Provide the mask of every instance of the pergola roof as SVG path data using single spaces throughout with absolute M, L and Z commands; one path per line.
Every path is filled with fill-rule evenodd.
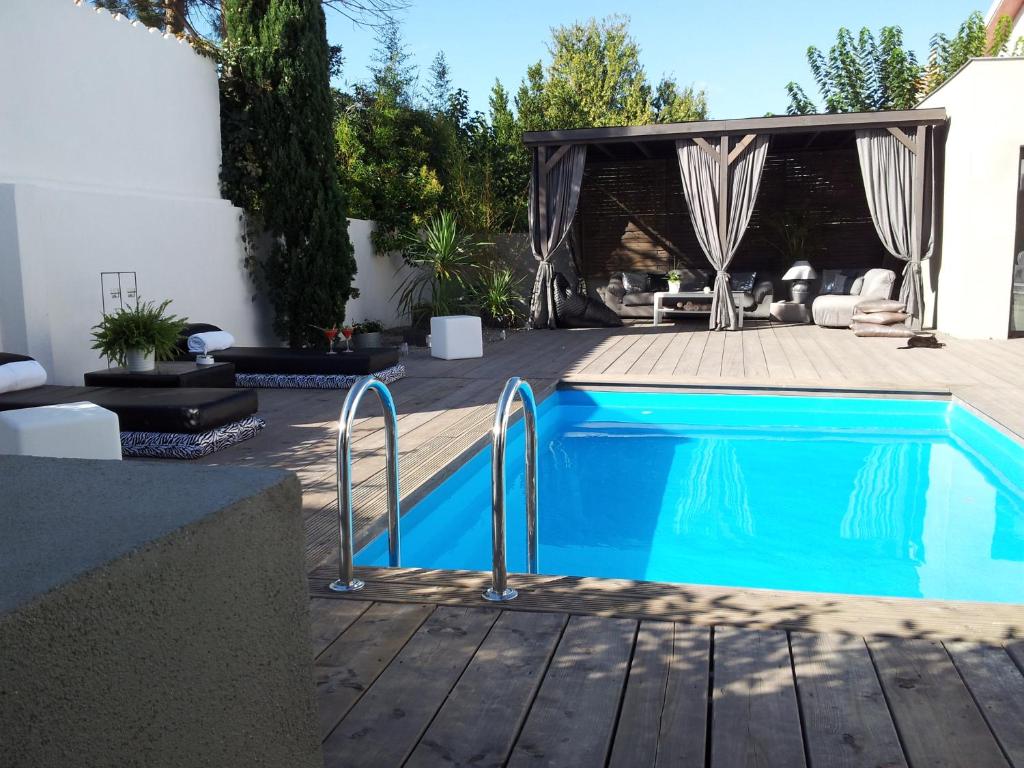
M 523 136 L 524 144 L 528 147 L 575 144 L 602 145 L 627 143 L 637 145 L 699 136 L 731 134 L 735 135 L 758 134 L 818 134 L 826 132 L 849 131 L 866 128 L 907 127 L 944 124 L 948 119 L 944 108 L 766 117 L 726 120 L 714 120 L 656 124 L 640 126 L 623 126 L 526 132 Z

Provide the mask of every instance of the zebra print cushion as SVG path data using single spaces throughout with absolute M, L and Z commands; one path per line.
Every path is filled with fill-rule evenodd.
M 362 376 L 355 375 L 307 375 L 285 374 L 257 374 L 237 373 L 235 377 L 236 387 L 253 388 L 319 389 L 348 389 Z M 406 373 L 404 365 L 397 364 L 371 374 L 385 384 L 392 383 L 404 377 Z
M 139 457 L 189 459 L 196 459 L 254 437 L 265 427 L 265 420 L 256 416 L 251 416 L 202 433 L 171 433 L 132 431 L 121 431 L 122 455 L 126 457 Z

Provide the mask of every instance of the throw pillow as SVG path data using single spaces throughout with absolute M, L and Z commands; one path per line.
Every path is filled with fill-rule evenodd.
M 847 289 L 848 279 L 847 275 L 842 270 L 834 269 L 827 269 L 822 272 L 820 295 L 844 295 L 848 293 Z
M 872 323 L 865 323 L 853 322 L 850 326 L 856 336 L 861 337 L 909 338 L 915 336 L 915 331 L 903 325 L 883 325 Z
M 648 290 L 652 292 L 665 291 L 669 291 L 667 274 L 655 273 L 648 273 Z
M 638 272 L 622 272 L 623 283 L 626 293 L 632 293 L 645 292 L 649 290 L 649 281 L 646 273 Z
M 864 276 L 858 276 L 853 282 L 850 288 L 850 295 L 860 295 L 863 287 L 864 280 Z
M 752 291 L 756 280 L 757 272 L 737 272 L 730 275 L 731 290 L 738 291 L 748 292 Z

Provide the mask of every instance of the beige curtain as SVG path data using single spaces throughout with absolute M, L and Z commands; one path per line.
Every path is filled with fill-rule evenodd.
M 729 199 L 725 248 L 719 236 L 719 208 L 720 186 L 719 162 L 693 140 L 687 139 L 677 141 L 676 146 L 683 188 L 692 224 L 702 249 L 716 271 L 709 325 L 714 330 L 737 327 L 737 317 L 731 294 L 728 267 L 745 233 L 755 205 L 769 143 L 768 136 L 759 135 L 728 168 Z

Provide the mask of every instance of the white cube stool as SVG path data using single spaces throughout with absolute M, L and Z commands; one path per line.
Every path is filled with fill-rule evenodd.
M 479 317 L 462 315 L 464 316 L 443 316 L 431 318 L 431 354 L 434 357 L 448 360 L 483 357 L 482 325 Z
M 26 455 L 65 458 L 77 458 L 118 460 L 122 459 L 119 423 L 117 414 L 88 402 L 81 402 L 21 409 L 0 412 L 0 454 Z

